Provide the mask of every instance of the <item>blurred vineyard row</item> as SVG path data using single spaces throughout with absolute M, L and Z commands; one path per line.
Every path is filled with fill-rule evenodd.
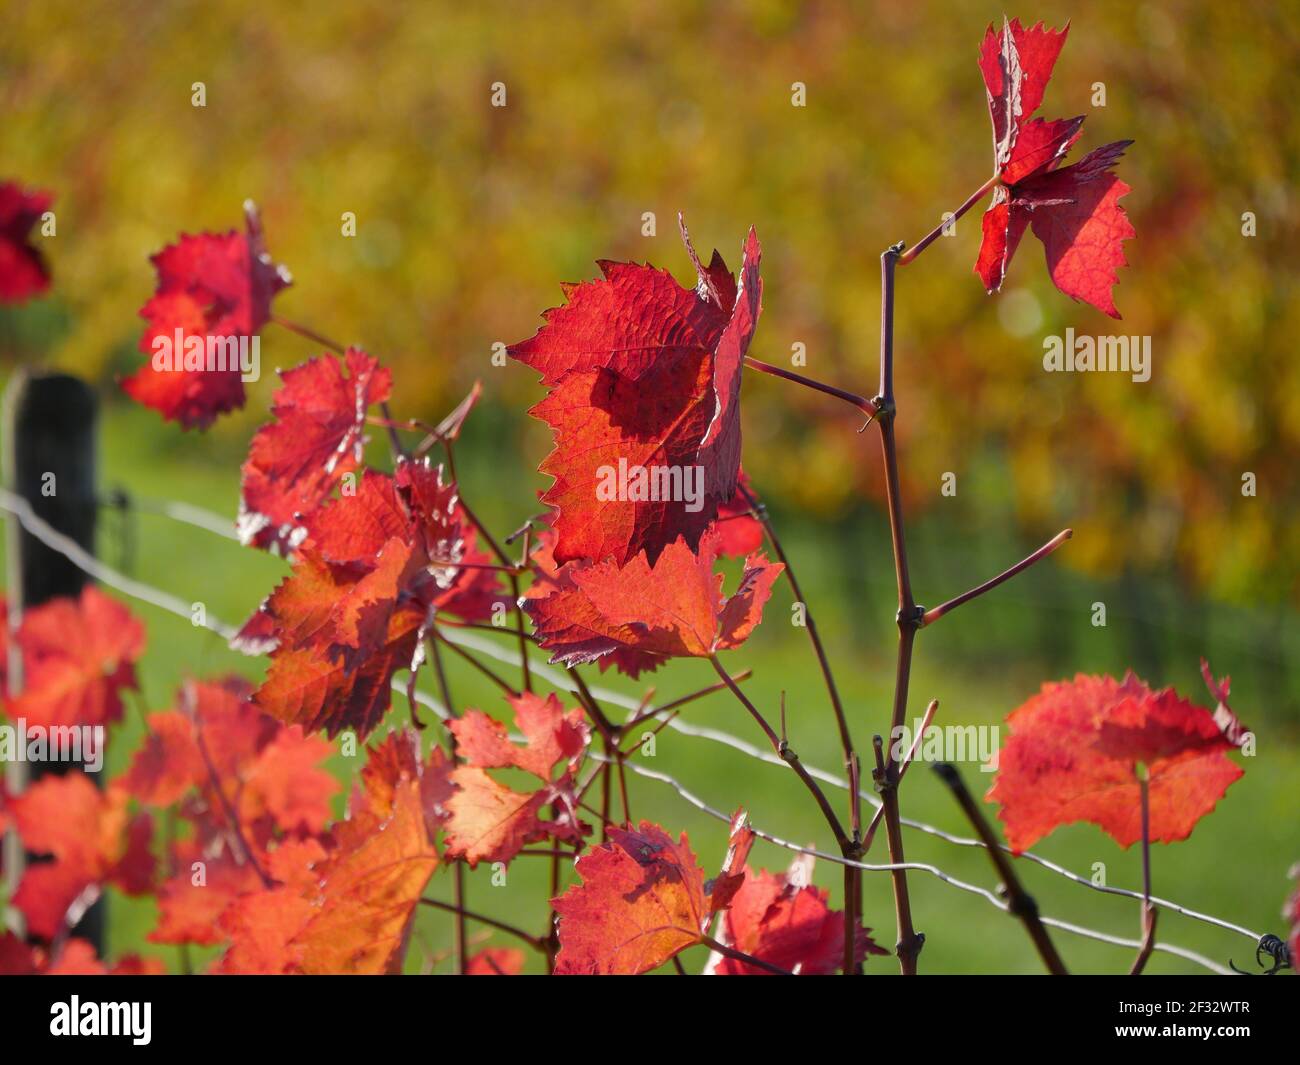
M 785 364 L 795 343 L 806 345 L 807 373 L 870 394 L 877 371 L 880 250 L 897 239 L 917 240 L 990 172 L 988 118 L 974 54 L 985 25 L 1003 12 L 984 3 L 710 3 L 324 5 L 97 3 L 7 0 L 0 43 L 1 173 L 57 193 L 58 236 L 46 242 L 56 281 L 53 299 L 0 317 L 3 358 L 73 369 L 105 385 L 137 364 L 138 308 L 152 288 L 148 256 L 181 231 L 235 226 L 245 196 L 261 204 L 271 250 L 296 277 L 277 311 L 373 351 L 395 367 L 401 413 L 432 418 L 481 376 L 507 452 L 542 457 L 545 431 L 517 414 L 537 395 L 528 373 L 491 366 L 492 344 L 528 336 L 564 281 L 592 276 L 596 257 L 646 259 L 688 277 L 674 216 L 684 210 L 697 243 L 734 259 L 751 221 L 764 242 L 765 311 L 752 354 Z M 966 512 L 1015 521 L 1034 538 L 1072 523 L 1077 537 L 1059 561 L 1098 575 L 1177 568 L 1200 591 L 1229 602 L 1296 599 L 1300 410 L 1295 187 L 1300 168 L 1300 37 L 1287 4 L 1093 3 L 1078 15 L 1043 108 L 1048 117 L 1088 114 L 1081 149 L 1132 136 L 1120 173 L 1135 189 L 1124 201 L 1138 231 L 1116 293 L 1122 324 L 1056 294 L 1028 240 L 1000 297 L 988 298 L 971 271 L 980 232 L 977 213 L 899 278 L 898 333 L 901 444 L 913 509 L 939 506 L 941 474 L 955 471 Z M 761 379 L 746 382 L 746 464 L 759 489 L 782 504 L 834 520 L 882 493 L 874 442 L 820 398 Z M 1073 326 L 1077 333 L 1151 335 L 1152 379 L 1043 373 L 1042 338 Z M 263 379 L 245 412 L 213 430 L 234 456 L 263 414 L 274 381 Z M 268 332 L 262 352 L 269 366 L 299 361 L 302 341 Z M 1053 1 L 1007 13 L 1060 25 L 1073 12 Z M 1244 472 L 1256 474 L 1258 496 L 1242 497 Z M 356 237 L 341 236 L 341 215 L 356 215 Z M 806 107 L 791 106 L 793 83 L 806 85 Z M 493 83 L 505 86 L 506 107 L 490 106 Z M 206 107 L 192 106 L 193 83 L 205 83 Z M 1242 235 L 1242 213 L 1254 213 L 1256 236 Z M 644 213 L 655 213 L 655 236 L 642 235 Z

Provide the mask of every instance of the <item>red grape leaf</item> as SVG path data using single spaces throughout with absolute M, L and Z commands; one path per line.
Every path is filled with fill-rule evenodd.
M 996 165 L 1002 168 L 1011 160 L 1022 126 L 1040 106 L 1046 86 L 1067 35 L 1069 26 L 1059 32 L 1046 27 L 1041 22 L 1027 29 L 1016 19 L 1005 19 L 1001 33 L 988 26 L 980 51 L 979 66 L 984 79 L 992 123 Z
M 1012 735 L 999 753 L 997 778 L 986 799 L 1001 804 L 999 815 L 1013 851 L 1023 851 L 1061 825 L 1083 820 L 1097 825 L 1125 848 L 1141 838 L 1139 761 L 1149 774 L 1151 841 L 1171 842 L 1187 838 L 1199 818 L 1207 814 L 1243 771 L 1225 755 L 1234 747 L 1209 711 L 1177 696 L 1171 688 L 1153 692 L 1130 672 L 1121 682 L 1109 677 L 1078 676 L 1071 682 L 1045 684 L 1042 690 L 1006 718 Z
M 1228 704 L 1231 684 L 1230 677 L 1226 676 L 1220 681 L 1216 681 L 1211 672 L 1208 661 L 1202 657 L 1200 664 L 1202 676 L 1211 694 L 1217 700 L 1214 715 L 1215 724 L 1232 746 L 1241 747 L 1249 734 Z
M 703 538 L 696 554 L 682 538 L 666 547 L 653 567 L 642 553 L 621 568 L 611 560 L 592 565 L 576 564 L 561 570 L 556 585 L 531 588 L 523 604 L 535 624 L 540 646 L 553 652 L 552 662 L 577 665 L 621 649 L 669 657 L 711 655 L 720 650 L 740 646 L 760 621 L 763 607 L 783 566 L 769 562 L 761 552 L 748 557 L 736 592 L 728 598 L 721 595 L 722 577 L 712 571 L 720 542 L 713 532 Z
M 185 357 L 193 337 L 207 346 L 207 338 L 226 338 L 220 354 L 226 355 L 233 340 L 249 343 L 269 320 L 272 297 L 292 282 L 287 272 L 267 255 L 258 214 L 251 201 L 245 203 L 245 232 L 187 234 L 152 257 L 158 277 L 155 294 L 139 311 L 149 324 L 138 346 L 151 359 L 121 385 L 135 401 L 159 411 L 165 419 L 179 421 L 183 428 L 206 428 L 218 415 L 244 406 L 245 390 L 238 365 L 209 369 L 206 360 L 198 360 L 191 369 L 162 365 L 163 343 L 174 349 L 178 330 L 184 347 L 175 355 Z
M 1071 297 L 1091 304 L 1113 318 L 1120 318 L 1113 301 L 1113 289 L 1118 281 L 1116 270 L 1126 264 L 1122 243 L 1136 233 L 1118 200 L 1132 190 L 1110 170 L 1131 141 L 1119 141 L 1094 150 L 1076 164 L 1022 181 L 1012 192 L 1010 211 L 1027 210 L 1034 234 L 1044 244 L 1049 272 L 1058 290 Z
M 559 918 L 560 949 L 554 970 L 557 975 L 635 975 L 657 968 L 683 950 L 702 941 L 715 914 L 734 902 L 744 877 L 743 866 L 754 838 L 743 810 L 732 818 L 728 853 L 719 876 L 708 884 L 684 833 L 676 843 L 658 825 L 643 820 L 637 830 L 609 827 L 610 840 L 577 859 L 576 867 L 583 880 L 551 903 Z
M 753 510 L 742 489 L 757 497 L 745 472 L 742 467 L 738 477 L 736 491 L 730 500 L 720 505 L 714 526 L 719 538 L 718 550 L 720 555 L 727 557 L 745 557 L 757 551 L 762 547 L 764 532 L 762 524 L 753 514 Z
M 205 767 L 200 750 L 194 739 L 192 722 L 186 715 L 177 711 L 164 711 L 148 715 L 147 721 L 148 732 L 142 746 L 135 752 L 130 768 L 120 782 L 126 790 L 144 804 L 161 807 L 171 806 L 205 777 Z
M 282 383 L 272 399 L 273 422 L 262 427 L 254 436 L 243 469 L 239 527 L 241 541 L 263 548 L 274 547 L 287 555 L 306 533 L 301 520 L 319 508 L 345 475 L 355 470 L 362 460 L 365 420 L 369 408 L 390 398 L 392 372 L 379 366 L 378 360 L 355 348 L 349 348 L 342 359 L 326 354 L 281 374 Z
M 195 788 L 202 793 L 204 816 L 219 829 L 225 826 L 227 806 L 233 811 L 244 831 L 259 841 L 271 838 L 276 832 L 294 834 L 319 832 L 330 818 L 332 797 L 340 790 L 338 782 L 322 766 L 333 752 L 330 744 L 318 737 L 305 735 L 299 726 L 285 726 L 261 713 L 250 703 L 248 686 L 240 680 L 223 683 L 186 683 L 181 690 L 178 709 L 148 716 L 149 733 L 120 784 L 141 802 L 153 806 L 170 806 Z
M 30 932 L 50 940 L 62 929 L 66 911 L 87 888 L 111 882 L 129 894 L 144 894 L 151 886 L 154 864 L 149 848 L 152 825 L 149 815 L 129 815 L 127 794 L 116 786 L 102 793 L 84 772 L 73 771 L 61 776 L 44 776 L 22 794 L 8 799 L 9 812 L 26 849 L 36 854 L 50 854 L 53 860 L 29 863 L 11 902 L 25 915 Z
M 332 745 L 318 736 L 305 734 L 299 725 L 280 729 L 242 776 L 238 810 L 241 823 L 252 824 L 266 818 L 286 833 L 316 833 L 321 831 L 330 818 L 332 797 L 340 791 L 339 782 L 321 766 L 333 753 Z
M 420 758 L 418 736 L 408 728 L 371 749 L 348 819 L 332 827 L 330 846 L 282 847 L 267 863 L 276 885 L 245 893 L 224 911 L 220 923 L 232 943 L 217 972 L 294 972 L 310 974 L 375 974 L 399 971 L 410 922 L 419 899 L 439 862 L 434 842 L 441 818 L 429 797 L 444 791 L 446 783 L 428 779 L 444 777 L 448 766 L 439 750 L 427 764 Z
M 827 891 L 812 885 L 812 857 L 800 854 L 786 873 L 776 874 L 746 869 L 743 882 L 724 917 L 722 941 L 737 949 L 797 975 L 829 975 L 841 970 L 844 957 L 844 914 L 829 908 Z M 711 959 L 708 971 L 717 975 L 768 975 L 762 968 L 718 954 Z M 858 929 L 858 958 L 870 954 L 887 955 L 870 937 L 870 929 Z
M 10 716 L 25 718 L 29 726 L 82 725 L 110 725 L 122 717 L 121 689 L 136 687 L 134 663 L 144 651 L 145 635 L 144 627 L 124 606 L 88 584 L 77 599 L 57 598 L 25 612 L 17 637 L 23 653 L 24 690 L 11 701 Z
M 456 738 L 458 753 L 472 766 L 483 768 L 520 768 L 545 781 L 549 781 L 556 766 L 577 758 L 587 747 L 589 737 L 582 710 L 578 708 L 566 713 L 558 697 L 552 693 L 544 699 L 530 692 L 506 697 L 514 713 L 515 721 L 526 742 L 522 748 L 511 742 L 504 725 L 478 710 L 470 709 L 460 718 L 451 720 L 447 726 Z
M 635 975 L 655 969 L 683 950 L 700 942 L 711 914 L 704 886 L 704 874 L 683 833 L 677 843 L 656 824 L 642 821 L 638 831 L 610 829 L 611 842 L 597 846 L 577 860 L 576 867 L 583 880 L 551 903 L 559 918 L 560 949 L 554 970 L 557 975 Z
M 280 647 L 273 655 L 266 679 L 253 696 L 260 709 L 281 721 L 299 723 L 309 732 L 324 728 L 331 737 L 346 728 L 354 728 L 362 738 L 375 728 L 390 706 L 392 676 L 399 670 L 410 666 L 424 612 L 407 607 L 392 612 L 383 640 L 370 649 L 364 660 L 349 670 L 343 656 L 333 653 L 327 644 L 309 642 L 296 647 Z
M 207 946 L 222 942 L 227 937 L 217 925 L 224 911 L 239 897 L 262 888 L 262 882 L 252 865 L 224 859 L 198 860 L 181 868 L 175 876 L 161 884 L 157 892 L 159 922 L 146 938 L 151 942 L 162 944 L 191 944 Z
M 165 967 L 161 959 L 129 954 L 121 956 L 116 964 L 110 967 L 100 960 L 93 945 L 83 939 L 72 937 L 65 942 L 48 950 L 40 946 L 26 944 L 11 932 L 0 933 L 0 975 L 165 975 Z
M 307 537 L 295 552 L 292 574 L 274 591 L 263 608 L 272 621 L 275 645 L 268 677 L 255 696 L 258 705 L 279 720 L 327 730 L 332 736 L 344 727 L 354 727 L 363 736 L 376 726 L 390 705 L 392 676 L 400 668 L 418 668 L 417 652 L 426 622 L 437 610 L 479 618 L 500 600 L 496 571 L 471 568 L 461 564 L 483 557 L 464 533 L 463 516 L 455 485 L 442 483 L 441 470 L 424 462 L 402 461 L 394 478 L 366 470 L 355 494 L 335 498 L 306 519 Z M 262 637 L 265 623 L 254 623 Z
M 526 742 L 522 748 L 510 742 L 505 727 L 476 709 L 448 724 L 457 740 L 457 750 L 467 761 L 450 772 L 456 789 L 446 802 L 447 815 L 446 851 L 449 857 L 463 858 L 472 868 L 480 861 L 510 861 L 526 843 L 547 838 L 578 842 L 588 829 L 579 819 L 573 787 L 575 770 L 590 740 L 581 709 L 565 712 L 558 698 L 553 694 L 544 699 L 530 692 L 509 698 L 516 723 Z M 528 792 L 515 791 L 486 773 L 488 769 L 515 768 L 524 770 L 544 782 L 541 787 Z M 543 816 L 548 807 L 558 810 L 549 819 Z M 559 767 L 563 767 L 558 779 L 552 780 Z
M 752 229 L 745 244 L 739 290 L 716 252 L 709 268 L 701 266 L 683 229 L 683 236 L 697 271 L 697 288 L 684 289 L 668 273 L 646 265 L 601 261 L 603 279 L 565 288 L 568 303 L 545 313 L 546 324 L 530 339 L 508 349 L 511 356 L 539 371 L 550 393 L 529 412 L 552 427 L 556 447 L 540 468 L 556 479 L 542 500 L 557 508 L 555 557 L 558 562 L 611 557 L 621 565 L 643 550 L 652 561 L 681 535 L 694 547 L 721 505 L 733 496 L 740 463 L 739 390 L 742 364 L 761 309 L 760 247 Z
M 538 545 L 530 556 L 535 577 L 528 594 L 529 599 L 543 598 L 559 588 L 573 588 L 572 575 L 589 564 L 581 562 L 568 563 L 563 568 L 556 564 L 553 554 L 555 535 L 553 528 L 546 524 L 538 533 Z M 644 673 L 653 671 L 669 659 L 663 656 L 629 648 L 620 647 L 597 659 L 602 674 L 611 666 L 634 680 Z
M 1114 142 L 1092 152 L 1075 165 L 1057 169 L 1079 134 L 1084 118 L 1047 121 L 1028 118 L 1041 103 L 1044 89 L 1069 28 L 1058 33 L 1039 25 L 1027 30 L 1013 19 L 998 33 L 988 27 L 978 62 L 984 78 L 993 124 L 995 159 L 1001 181 L 983 218 L 983 237 L 975 268 L 990 293 L 998 290 L 1027 226 L 1045 246 L 1049 274 L 1057 288 L 1071 298 L 1087 302 L 1115 319 L 1120 317 L 1112 299 L 1118 268 L 1126 264 L 1122 243 L 1136 234 L 1119 200 L 1131 190 L 1111 169 L 1131 141 Z
M 41 191 L 26 191 L 16 182 L 3 180 L 0 184 L 0 304 L 20 303 L 32 297 L 44 294 L 50 286 L 50 272 L 42 254 L 30 241 L 30 231 L 53 203 L 53 194 Z

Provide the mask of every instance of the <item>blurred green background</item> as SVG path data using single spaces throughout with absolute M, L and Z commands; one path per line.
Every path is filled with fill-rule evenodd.
M 181 232 L 235 227 L 244 197 L 260 204 L 271 252 L 295 275 L 276 312 L 374 352 L 395 370 L 397 415 L 436 420 L 478 378 L 486 391 L 458 453 L 466 498 L 502 532 L 533 514 L 548 433 L 523 413 L 540 394 L 529 371 L 491 365 L 492 345 L 529 336 L 565 281 L 592 277 L 595 258 L 645 259 L 689 278 L 674 219 L 683 210 L 702 251 L 717 245 L 733 266 L 751 222 L 764 243 L 765 308 L 751 354 L 783 366 L 803 343 L 809 374 L 870 395 L 878 375 L 879 251 L 899 238 L 914 242 L 988 176 L 991 138 L 975 49 L 998 8 L 983 4 L 612 3 L 603 5 L 316 5 L 9 2 L 0 18 L 0 175 L 55 192 L 58 234 L 42 243 L 55 275 L 51 298 L 0 313 L 2 367 L 56 367 L 88 377 L 104 395 L 101 487 L 236 512 L 239 465 L 276 382 L 266 373 L 243 410 L 198 436 L 125 404 L 114 383 L 140 363 L 138 309 L 153 289 L 148 256 Z M 996 723 L 1047 679 L 1126 668 L 1200 698 L 1199 655 L 1234 678 L 1234 707 L 1261 738 L 1245 777 L 1186 843 L 1156 849 L 1155 891 L 1261 931 L 1278 930 L 1287 867 L 1300 856 L 1297 813 L 1300 369 L 1290 350 L 1300 324 L 1294 190 L 1300 167 L 1300 32 L 1285 5 L 1095 3 L 1076 18 L 1041 113 L 1088 116 L 1078 153 L 1121 137 L 1137 140 L 1119 167 L 1137 234 L 1116 292 L 1121 324 L 1054 291 L 1035 241 L 1026 239 L 1000 296 L 988 297 L 971 271 L 980 234 L 976 212 L 900 277 L 897 310 L 899 425 L 914 582 L 931 605 L 998 571 L 1068 524 L 1076 537 L 1049 562 L 922 634 L 912 688 L 915 713 L 937 696 L 942 724 Z M 894 658 L 894 591 L 876 438 L 831 400 L 758 376 L 744 387 L 745 465 L 772 512 L 827 637 L 860 747 L 887 721 Z M 143 511 L 102 516 L 103 558 L 232 622 L 244 618 L 284 571 L 283 563 Z M 758 825 L 787 838 L 831 844 L 789 773 L 667 731 L 649 768 L 672 774 L 717 808 L 749 807 Z M 838 746 L 813 659 L 780 587 L 761 631 L 729 664 L 757 670 L 748 691 L 765 708 L 789 692 L 792 740 L 807 762 L 834 769 Z M 912 879 L 924 971 L 1036 971 L 1022 932 L 986 902 L 917 872 Z M 159 612 L 141 608 L 150 630 L 142 705 L 163 707 L 179 677 L 234 668 L 256 678 L 263 667 Z M 1044 374 L 1041 338 L 1065 331 L 1152 336 L 1153 376 Z M 1133 937 L 1138 904 L 1089 891 L 1025 866 L 1045 913 Z M 1102 861 L 1110 883 L 1138 887 L 1138 858 L 1088 826 L 1060 830 L 1037 849 L 1087 876 Z M 634 781 L 633 813 L 688 832 L 707 869 L 721 860 L 725 830 L 654 781 Z M 518 860 L 504 889 L 482 868 L 471 877 L 474 907 L 542 927 L 546 870 Z M 995 881 L 983 855 L 909 832 L 907 855 L 991 888 Z M 1160 934 L 1223 961 L 1253 954 L 1247 939 L 1168 915 Z M 903 812 L 966 833 L 948 795 L 919 768 L 904 787 Z M 1078 970 L 1126 969 L 1130 952 L 1060 933 L 1062 954 Z M 151 904 L 113 901 L 111 951 L 136 948 L 152 920 Z M 716 695 L 688 709 L 685 719 L 759 740 L 740 707 Z M 263 365 L 287 367 L 316 352 L 307 342 L 268 326 Z M 686 662 L 653 679 L 663 699 L 711 682 L 707 664 Z M 893 943 L 888 880 L 868 875 L 867 922 Z M 449 920 L 422 917 L 412 966 L 447 950 Z M 499 697 L 456 668 L 456 701 L 496 710 Z M 1076 11 L 1048 1 L 1006 13 L 1059 26 Z M 134 714 L 110 750 L 110 765 L 124 767 L 140 725 Z M 1188 963 L 1157 953 L 1154 971 L 1196 971 Z M 782 867 L 788 856 L 760 844 L 757 862 Z M 943 473 L 957 474 L 956 497 L 939 494 Z M 1107 627 L 1092 626 L 1092 603 L 1107 604 Z M 1241 496 L 1243 473 L 1257 475 L 1258 495 Z M 489 106 L 495 82 L 505 84 L 506 107 Z M 806 85 L 806 107 L 791 106 L 793 83 Z M 357 215 L 355 238 L 339 231 L 346 211 Z M 193 83 L 205 83 L 206 107 L 192 107 Z M 835 869 L 818 875 L 839 896 Z

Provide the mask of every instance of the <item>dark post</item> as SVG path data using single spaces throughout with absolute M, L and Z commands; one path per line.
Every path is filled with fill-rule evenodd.
M 6 388 L 3 403 L 3 478 L 7 489 L 26 500 L 38 516 L 93 554 L 96 516 L 96 443 L 97 397 L 91 388 L 80 379 L 63 374 L 18 370 Z M 7 521 L 7 586 L 11 628 L 24 610 L 61 596 L 77 596 L 89 578 L 79 567 L 23 529 L 15 516 Z M 5 767 L 10 792 L 21 792 L 36 775 L 68 771 L 68 765 L 14 762 Z M 75 933 L 103 949 L 103 906 L 97 902 L 78 923 Z M 19 876 L 26 859 L 13 836 L 6 840 L 5 867 L 10 878 Z M 22 679 L 21 655 L 11 639 L 9 678 L 14 691 L 20 690 Z

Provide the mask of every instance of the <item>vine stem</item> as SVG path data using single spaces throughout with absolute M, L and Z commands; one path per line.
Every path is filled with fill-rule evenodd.
M 716 683 L 660 705 L 646 708 L 619 726 L 620 731 L 625 733 L 648 720 L 657 716 L 677 709 L 704 696 L 722 690 L 728 686 L 724 683 Z M 739 683 L 752 677 L 752 669 L 746 669 L 732 676 L 734 682 Z
M 925 627 L 937 620 L 953 609 L 993 589 L 1052 553 L 1072 536 L 1072 529 L 1066 528 L 1027 557 L 996 576 L 968 591 L 938 606 L 926 611 L 920 619 L 920 626 Z
M 886 488 L 888 516 L 898 592 L 897 621 L 899 632 L 890 736 L 897 735 L 905 719 L 913 646 L 922 613 L 913 597 L 904 530 L 900 482 L 894 426 L 895 419 L 893 339 L 895 269 L 903 246 L 897 243 L 882 254 L 881 369 L 876 421 L 880 431 Z M 924 937 L 917 934 L 912 922 L 901 827 L 897 796 L 898 768 L 892 756 L 892 743 L 887 756 L 882 761 L 877 741 L 878 786 L 881 790 L 891 865 L 898 867 L 891 871 L 898 938 L 896 949 L 903 975 L 915 975 Z
M 455 906 L 457 910 L 453 941 L 454 960 L 458 975 L 468 975 L 468 942 L 464 904 L 466 888 L 463 862 L 456 862 L 453 885 Z M 435 617 L 431 622 L 428 640 L 440 694 L 447 712 L 453 717 L 459 717 L 453 698 L 440 649 Z M 445 728 L 445 735 L 448 753 L 455 764 L 461 763 L 456 735 L 450 728 Z
M 948 763 L 939 763 L 934 766 L 934 771 L 952 792 L 982 842 L 1002 881 L 1002 889 L 1007 899 L 1007 912 L 1021 920 L 1049 972 L 1053 975 L 1069 975 L 1039 916 L 1036 902 L 1022 887 L 1009 860 L 987 820 L 954 766 Z
M 904 527 L 895 426 L 897 411 L 894 376 L 894 308 L 896 267 L 912 262 L 943 233 L 945 227 L 958 220 L 997 185 L 1001 177 L 996 173 L 968 197 L 959 208 L 907 251 L 901 241 L 881 254 L 881 341 L 879 394 L 872 400 L 881 440 L 888 513 L 898 593 L 897 621 L 899 633 L 890 737 L 897 735 L 905 720 L 915 635 L 927 621 L 925 610 L 917 605 L 912 590 Z M 897 789 L 901 774 L 893 756 L 893 743 L 883 759 L 877 737 L 877 783 L 881 793 L 891 863 L 897 867 L 891 872 L 898 936 L 896 951 L 903 975 L 916 975 L 917 958 L 925 940 L 913 927 L 905 861 Z M 1029 559 L 985 584 L 936 609 L 930 620 L 935 620 L 945 612 L 998 585 L 1055 548 L 1067 535 L 1063 534 Z
M 966 213 L 1000 182 L 1000 175 L 995 173 L 978 189 L 948 218 L 943 221 L 912 247 L 901 253 L 899 257 L 899 264 L 904 266 L 911 262 L 942 234 L 945 228 L 960 218 Z
M 792 768 L 817 802 L 842 851 L 853 845 L 821 788 L 803 765 L 795 752 L 784 739 L 778 736 L 760 712 L 735 683 L 715 654 L 709 656 L 710 662 L 736 698 L 742 703 L 764 732 L 776 753 Z
M 1140 790 L 1143 879 L 1142 940 L 1138 954 L 1130 970 L 1130 975 L 1141 975 L 1154 950 L 1157 918 L 1157 911 L 1151 903 L 1150 821 L 1149 802 L 1149 773 L 1142 765 L 1139 778 Z
M 220 806 L 229 823 L 232 834 L 247 861 L 267 890 L 276 885 L 260 864 L 242 829 L 236 806 L 228 798 L 222 785 L 218 771 L 209 751 L 194 703 L 194 695 L 192 687 L 186 684 L 183 697 L 194 725 L 196 744 L 204 764 L 212 788 L 215 792 Z
M 787 380 L 845 401 L 869 417 L 874 417 L 876 410 L 874 401 L 870 399 L 761 361 L 747 355 L 744 359 L 745 366 L 751 369 Z
M 937 700 L 932 700 L 914 737 L 911 747 L 898 768 L 898 781 L 901 782 L 921 747 L 924 737 L 932 722 L 939 705 Z M 869 851 L 876 832 L 884 816 L 884 808 L 883 803 L 876 811 L 862 839 L 861 851 L 863 856 Z
M 770 963 L 729 946 L 708 935 L 702 935 L 701 942 L 716 952 L 732 959 L 761 969 L 772 975 L 790 976 L 795 974 Z
M 860 791 L 857 786 L 858 762 L 845 712 L 827 655 L 819 633 L 813 613 L 809 607 L 792 565 L 764 508 L 749 489 L 742 484 L 738 488 L 765 532 L 774 552 L 785 568 L 785 574 L 795 598 L 804 608 L 805 627 L 818 662 L 840 735 L 844 769 L 850 780 L 849 798 L 851 832 L 850 845 L 842 855 L 852 863 L 862 856 Z M 859 969 L 855 952 L 857 939 L 855 932 L 862 906 L 862 872 L 855 864 L 844 864 L 843 877 L 845 898 L 844 921 L 845 951 L 843 969 L 846 975 L 855 974 Z
M 276 325 L 324 347 L 340 355 L 344 354 L 344 346 L 340 343 L 325 336 L 302 324 L 274 314 L 269 319 Z
M 547 944 L 542 940 L 521 929 L 490 917 L 469 911 L 457 906 L 437 900 L 421 897 L 420 904 L 451 913 L 463 915 L 466 919 L 494 928 L 513 936 L 528 944 L 540 952 L 546 953 Z

